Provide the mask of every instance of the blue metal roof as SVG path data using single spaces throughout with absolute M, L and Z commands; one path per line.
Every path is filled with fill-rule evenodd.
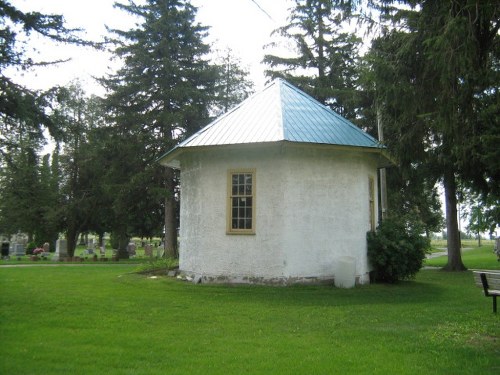
M 230 111 L 215 120 L 165 154 L 160 160 L 168 164 L 169 155 L 179 149 L 194 147 L 273 142 L 285 141 L 294 142 L 374 148 L 384 148 L 378 141 L 362 130 L 327 107 L 323 105 L 304 92 L 282 79 L 276 79 L 259 92 L 248 98 Z

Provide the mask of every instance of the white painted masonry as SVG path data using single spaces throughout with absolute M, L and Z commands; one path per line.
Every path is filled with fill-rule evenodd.
M 246 282 L 286 284 L 298 282 L 314 282 L 331 281 L 335 276 L 334 272 L 340 257 L 349 256 L 355 259 L 356 278 L 358 283 L 367 283 L 369 269 L 366 251 L 366 232 L 370 229 L 369 184 L 370 177 L 377 181 L 378 154 L 362 148 L 275 142 L 274 143 L 194 148 L 179 155 L 181 175 L 180 250 L 180 271 L 208 282 Z M 226 234 L 227 184 L 228 170 L 255 168 L 256 190 L 256 231 L 254 235 Z

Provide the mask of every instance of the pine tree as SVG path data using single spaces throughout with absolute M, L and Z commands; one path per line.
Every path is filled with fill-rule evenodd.
M 497 156 L 499 135 L 498 105 L 499 101 L 498 86 L 499 29 L 500 25 L 498 2 L 488 1 L 478 3 L 474 1 L 463 0 L 451 2 L 405 2 L 414 9 L 384 7 L 384 9 L 399 26 L 379 38 L 372 47 L 373 66 L 376 77 L 377 93 L 389 131 L 388 146 L 398 157 L 404 168 L 425 170 L 430 179 L 441 179 L 445 190 L 448 248 L 448 270 L 461 270 L 465 268 L 461 260 L 457 213 L 457 187 L 460 183 L 482 192 L 484 197 L 498 197 L 498 182 L 500 171 Z M 397 2 L 381 2 L 385 5 Z
M 45 15 L 38 12 L 23 12 L 11 5 L 9 1 L 0 1 L 0 159 L 10 152 L 12 148 L 19 146 L 11 135 L 19 132 L 22 125 L 33 135 L 36 135 L 40 143 L 44 140 L 43 129 L 47 128 L 54 137 L 59 138 L 60 132 L 51 119 L 47 110 L 51 101 L 45 93 L 32 90 L 17 83 L 7 74 L 6 69 L 9 68 L 24 71 L 40 66 L 56 63 L 61 61 L 38 61 L 28 54 L 24 44 L 33 34 L 45 40 L 81 45 L 94 45 L 80 38 L 78 34 L 79 30 L 65 28 L 63 16 L 57 15 Z
M 219 79 L 217 83 L 217 97 L 212 110 L 214 118 L 226 112 L 247 98 L 253 91 L 254 87 L 253 83 L 248 78 L 249 72 L 241 67 L 242 61 L 235 56 L 233 52 L 229 47 L 223 50 L 218 51 L 218 55 L 216 60 L 216 64 L 220 70 L 219 75 Z
M 122 154 L 122 158 L 134 158 L 136 163 L 127 162 L 127 169 L 116 169 L 119 187 L 115 207 L 120 208 L 116 221 L 115 236 L 125 239 L 131 234 L 123 221 L 128 220 L 125 211 L 127 204 L 131 203 L 126 190 L 139 185 L 133 181 L 144 181 L 142 188 L 149 189 L 150 196 L 164 196 L 165 248 L 169 255 L 173 255 L 177 246 L 176 193 L 176 177 L 174 171 L 155 164 L 156 159 L 180 140 L 205 125 L 209 118 L 209 109 L 214 101 L 218 71 L 208 60 L 209 46 L 203 42 L 208 29 L 195 21 L 196 9 L 186 0 L 147 0 L 141 6 L 130 0 L 128 4 L 115 4 L 118 8 L 138 18 L 137 27 L 128 31 L 111 30 L 116 35 L 114 52 L 123 62 L 123 66 L 117 73 L 102 80 L 109 92 L 107 103 L 114 129 L 114 141 L 120 148 L 114 152 Z M 121 240 L 121 256 L 127 257 L 124 246 L 125 241 Z M 159 201 L 156 207 L 162 207 Z
M 271 55 L 265 55 L 264 62 L 271 68 L 266 71 L 266 75 L 271 78 L 280 77 L 288 80 L 323 103 L 329 106 L 344 117 L 351 119 L 356 117 L 357 100 L 358 58 L 358 48 L 361 40 L 353 34 L 344 31 L 351 5 L 342 1 L 312 0 L 295 0 L 295 6 L 292 10 L 288 24 L 274 31 L 274 35 L 284 37 L 287 41 L 291 41 L 295 48 L 295 54 L 290 57 Z

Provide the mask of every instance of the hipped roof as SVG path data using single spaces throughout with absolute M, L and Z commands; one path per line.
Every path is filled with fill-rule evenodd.
M 276 79 L 269 84 L 261 91 L 249 97 L 237 106 L 208 125 L 169 151 L 159 159 L 161 164 L 177 168 L 179 164 L 178 156 L 182 151 L 190 148 L 229 145 L 278 142 L 286 142 L 333 145 L 367 148 L 380 150 L 385 148 L 377 140 L 347 120 L 299 89 L 282 79 Z

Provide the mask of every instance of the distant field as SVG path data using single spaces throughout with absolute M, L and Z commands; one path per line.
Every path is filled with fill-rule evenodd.
M 473 240 L 468 239 L 464 240 L 461 240 L 462 246 L 463 247 L 473 248 L 478 247 L 478 240 Z M 434 248 L 446 248 L 447 245 L 446 240 L 432 240 L 430 245 Z M 495 241 L 491 240 L 485 240 L 481 239 L 481 245 L 484 246 L 493 246 Z
M 500 263 L 497 259 L 497 255 L 493 252 L 493 240 L 491 244 L 478 247 L 471 247 L 463 246 L 462 255 L 462 260 L 465 266 L 470 269 L 487 269 L 500 270 Z M 435 258 L 425 260 L 425 265 L 428 266 L 442 267 L 446 265 L 447 261 L 447 255 Z

